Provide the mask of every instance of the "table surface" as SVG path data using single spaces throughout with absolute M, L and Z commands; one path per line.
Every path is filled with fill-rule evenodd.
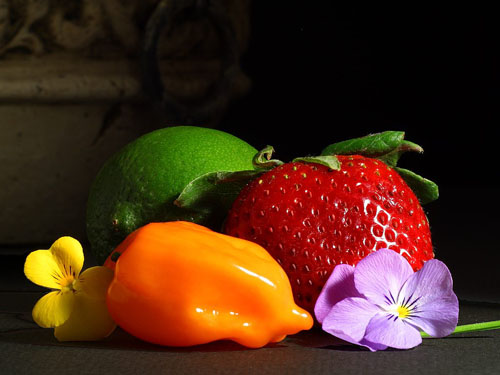
M 441 339 L 425 339 L 421 345 L 411 350 L 390 350 L 374 353 L 345 343 L 318 330 L 313 330 L 290 336 L 283 341 L 260 349 L 248 349 L 231 342 L 219 342 L 188 348 L 170 348 L 153 345 L 143 342 L 118 329 L 107 339 L 97 342 L 60 343 L 54 338 L 52 329 L 42 329 L 32 321 L 31 312 L 35 302 L 46 292 L 30 284 L 18 270 L 22 268 L 23 256 L 2 257 L 0 301 L 0 366 L 3 374 L 88 374 L 108 374 L 112 373 L 133 374 L 154 374 L 158 373 L 179 374 L 329 374 L 337 373 L 404 374 L 496 374 L 500 373 L 500 330 L 460 334 Z M 500 302 L 461 301 L 459 324 L 496 320 L 500 320 Z

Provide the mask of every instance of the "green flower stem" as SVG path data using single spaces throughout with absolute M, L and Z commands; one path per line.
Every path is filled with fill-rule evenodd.
M 485 322 L 462 325 L 456 327 L 452 334 L 460 333 L 473 332 L 491 330 L 500 329 L 500 320 L 495 321 Z M 421 332 L 421 336 L 424 338 L 431 338 L 433 337 L 424 332 Z

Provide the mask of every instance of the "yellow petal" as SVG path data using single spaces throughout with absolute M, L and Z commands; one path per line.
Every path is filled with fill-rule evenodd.
M 38 250 L 29 254 L 24 265 L 24 270 L 26 277 L 34 283 L 42 286 L 54 289 L 59 289 L 70 284 L 80 273 L 84 261 L 83 250 L 80 244 L 75 238 L 67 237 L 62 237 L 55 241 L 49 250 Z
M 27 278 L 34 283 L 52 289 L 61 289 L 61 281 L 63 277 L 59 268 L 59 266 L 52 255 L 48 250 L 36 250 L 38 251 L 31 252 L 26 259 L 24 267 L 24 272 Z
M 35 305 L 32 312 L 33 320 L 40 326 L 46 328 L 52 328 L 61 325 L 67 321 L 72 313 L 75 299 L 72 292 L 53 291 L 42 297 Z
M 68 236 L 60 238 L 54 242 L 49 250 L 67 275 L 71 274 L 76 278 L 79 274 L 83 266 L 84 260 L 84 256 L 81 244 L 75 239 Z
M 84 293 L 76 293 L 74 309 L 69 319 L 62 325 L 55 328 L 54 335 L 60 341 L 92 341 L 102 339 L 110 335 L 116 327 L 116 325 L 109 315 L 105 300 L 92 298 Z
M 83 272 L 75 283 L 75 287 L 77 294 L 81 292 L 87 295 L 87 297 L 100 300 L 105 300 L 106 298 L 107 290 L 113 278 L 114 272 L 110 269 L 106 267 L 102 266 L 96 266 L 87 269 Z

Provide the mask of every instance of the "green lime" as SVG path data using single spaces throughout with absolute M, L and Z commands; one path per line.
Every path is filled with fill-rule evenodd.
M 139 227 L 151 222 L 181 220 L 191 221 L 213 227 L 222 224 L 210 222 L 210 218 L 176 206 L 172 204 L 190 181 L 206 173 L 218 171 L 238 171 L 254 169 L 252 162 L 257 150 L 242 140 L 228 133 L 214 129 L 191 126 L 175 126 L 157 130 L 142 136 L 127 145 L 107 161 L 97 175 L 91 186 L 87 206 L 87 234 L 91 247 L 91 251 L 98 262 L 102 263 L 111 252 L 126 236 Z

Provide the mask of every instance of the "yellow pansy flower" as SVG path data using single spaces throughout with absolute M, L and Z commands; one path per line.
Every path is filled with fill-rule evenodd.
M 81 244 L 74 238 L 66 236 L 60 238 L 47 250 L 37 250 L 32 252 L 27 256 L 24 268 L 25 275 L 31 281 L 36 284 L 53 290 L 41 298 L 35 305 L 32 312 L 33 319 L 39 326 L 47 328 L 55 328 L 54 335 L 60 341 L 79 341 L 98 340 L 108 336 L 115 329 L 116 325 L 109 315 L 106 304 L 106 295 L 107 289 L 113 277 L 113 271 L 103 266 L 90 267 L 80 274 L 84 261 L 84 256 Z

